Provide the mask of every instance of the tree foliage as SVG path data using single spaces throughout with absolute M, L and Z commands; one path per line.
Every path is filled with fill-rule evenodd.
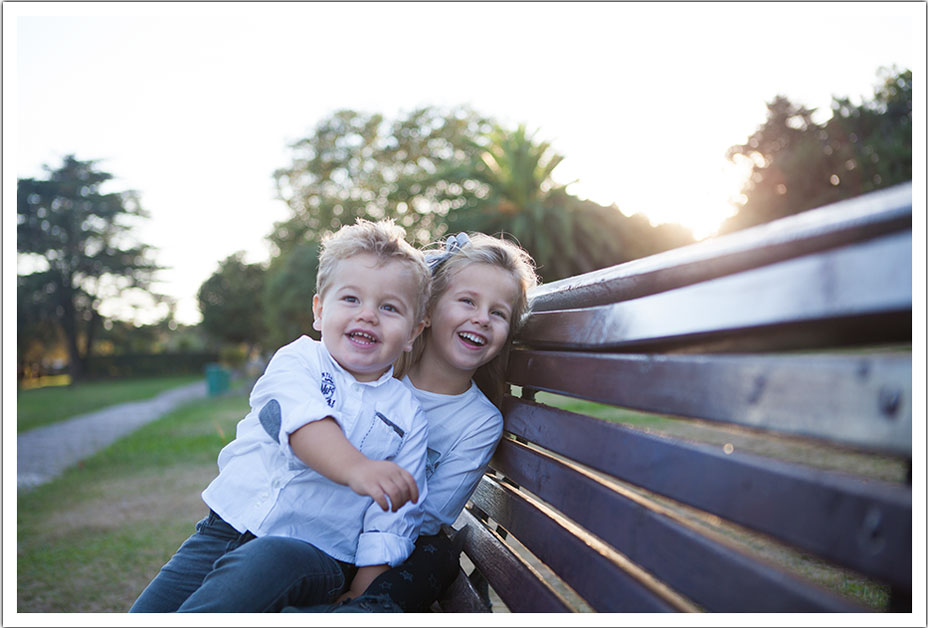
M 218 268 L 200 287 L 197 294 L 199 308 L 203 318 L 202 327 L 212 337 L 226 343 L 246 345 L 250 348 L 261 343 L 265 335 L 263 296 L 267 270 L 260 264 L 247 264 L 244 260 L 244 252 L 238 252 L 221 261 Z
M 627 217 L 614 206 L 606 207 L 574 197 L 552 175 L 563 158 L 546 142 L 537 142 L 523 125 L 512 131 L 466 107 L 449 108 L 424 107 L 390 120 L 381 115 L 340 110 L 318 123 L 310 136 L 292 144 L 292 164 L 275 172 L 278 196 L 290 206 L 290 217 L 276 224 L 269 237 L 273 253 L 267 272 L 263 299 L 267 346 L 280 346 L 303 334 L 313 335 L 311 306 L 321 238 L 359 217 L 374 220 L 389 217 L 407 229 L 407 239 L 416 246 L 431 244 L 449 232 L 478 231 L 515 239 L 533 255 L 545 282 L 593 270 L 691 242 L 693 238 L 685 228 L 654 227 L 642 216 Z
M 472 165 L 480 148 L 475 142 L 489 127 L 489 121 L 467 108 L 461 107 L 447 110 L 426 106 L 390 122 L 380 114 L 368 114 L 342 109 L 320 122 L 310 136 L 294 143 L 292 164 L 275 172 L 278 194 L 289 206 L 292 217 L 275 225 L 270 240 L 279 253 L 284 253 L 301 242 L 318 242 L 326 234 L 361 217 L 374 220 L 390 216 L 406 229 L 408 238 L 414 245 L 423 245 L 444 232 L 443 222 L 448 213 L 473 203 L 487 193 L 472 176 Z
M 30 319 L 32 324 L 20 329 L 21 333 L 49 324 L 59 327 L 68 352 L 70 373 L 74 379 L 81 376 L 86 358 L 90 355 L 101 321 L 100 306 L 107 299 L 117 297 L 129 290 L 138 289 L 148 292 L 154 274 L 159 268 L 151 259 L 152 247 L 134 241 L 130 235 L 134 220 L 147 217 L 134 192 L 103 193 L 100 187 L 112 178 L 111 174 L 95 169 L 95 161 L 79 161 L 69 154 L 57 170 L 46 167 L 47 179 L 19 178 L 17 193 L 17 252 L 33 272 L 20 273 L 18 307 L 20 316 Z
M 63 345 L 60 328 L 54 316 L 55 307 L 46 291 L 45 279 L 40 275 L 17 276 L 17 365 L 18 379 L 28 378 L 39 375 L 43 369 L 43 359 Z
M 746 199 L 736 215 L 727 220 L 721 231 L 731 231 L 758 224 L 910 180 L 912 176 L 912 74 L 910 70 L 901 71 L 895 69 L 880 71 L 881 82 L 871 99 L 855 105 L 847 98 L 833 97 L 830 118 L 821 124 L 814 121 L 814 110 L 793 103 L 783 96 L 778 96 L 768 104 L 767 120 L 753 133 L 745 144 L 733 146 L 728 151 L 729 159 L 746 158 L 752 160 L 752 172 L 742 191 Z
M 276 347 L 290 342 L 303 334 L 309 335 L 318 339 L 318 333 L 312 329 L 312 298 L 315 291 L 315 279 L 318 267 L 319 245 L 315 242 L 305 242 L 295 246 L 285 253 L 272 260 L 268 273 L 264 296 L 265 310 L 265 324 L 268 331 L 267 341 L 269 347 Z
M 614 207 L 605 207 L 573 197 L 552 175 L 564 157 L 555 153 L 549 143 L 535 140 L 522 124 L 513 131 L 467 108 L 440 109 L 426 106 L 390 122 L 378 114 L 367 115 L 345 109 L 318 123 L 312 135 L 293 144 L 293 164 L 276 172 L 279 195 L 291 208 L 291 218 L 277 224 L 269 239 L 282 257 L 301 243 L 318 243 L 323 235 L 359 217 L 374 219 L 390 216 L 407 229 L 407 238 L 418 247 L 433 242 L 448 232 L 479 231 L 512 237 L 533 255 L 545 282 L 627 261 L 645 250 L 648 254 L 686 242 L 675 237 L 665 238 L 647 222 L 631 221 Z M 280 305 L 269 303 L 269 322 L 280 314 Z M 295 309 L 286 315 L 291 324 L 297 320 Z M 286 272 L 287 264 L 280 264 L 274 272 Z
M 642 217 L 628 218 L 614 206 L 606 207 L 567 193 L 567 184 L 556 182 L 553 172 L 565 157 L 554 152 L 549 142 L 537 142 L 522 124 L 512 132 L 496 124 L 487 138 L 473 175 L 488 189 L 487 197 L 448 215 L 450 231 L 474 231 L 509 234 L 531 253 L 538 266 L 539 275 L 548 282 L 610 266 L 693 241 L 681 232 L 668 237 Z
M 566 186 L 555 182 L 552 173 L 565 157 L 553 152 L 548 142 L 535 142 L 523 124 L 511 132 L 495 123 L 487 137 L 487 142 L 474 165 L 473 176 L 484 185 L 488 193 L 486 197 L 447 216 L 450 231 L 480 231 L 485 233 L 510 235 L 532 254 L 544 279 L 551 280 L 570 274 L 576 260 L 575 231 L 578 212 L 571 207 L 571 198 L 564 190 Z

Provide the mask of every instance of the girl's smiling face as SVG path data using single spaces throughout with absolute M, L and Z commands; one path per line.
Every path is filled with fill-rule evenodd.
M 472 374 L 477 368 L 493 359 L 506 343 L 510 328 L 513 306 L 519 294 L 519 287 L 516 279 L 509 271 L 494 265 L 482 263 L 472 263 L 458 270 L 450 280 L 446 291 L 438 299 L 431 313 L 428 340 L 425 345 L 423 357 L 440 362 L 442 367 Z

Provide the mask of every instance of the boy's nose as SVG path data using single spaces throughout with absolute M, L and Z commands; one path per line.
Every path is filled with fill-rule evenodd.
M 357 319 L 369 322 L 377 322 L 377 314 L 375 308 L 368 307 L 364 307 L 359 311 Z

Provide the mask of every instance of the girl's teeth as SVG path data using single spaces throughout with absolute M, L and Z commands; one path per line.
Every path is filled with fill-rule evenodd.
M 485 341 L 481 338 L 477 336 L 470 334 L 466 333 L 462 333 L 458 335 L 464 339 L 474 344 L 481 345 L 481 346 L 485 344 Z

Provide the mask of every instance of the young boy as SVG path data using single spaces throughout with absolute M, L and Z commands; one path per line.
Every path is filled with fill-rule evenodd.
M 361 593 L 378 574 L 402 562 L 412 551 L 423 513 L 414 503 L 425 496 L 427 421 L 410 390 L 392 376 L 392 364 L 423 330 L 430 275 L 421 253 L 404 241 L 404 231 L 389 221 L 359 221 L 324 240 L 313 303 L 314 328 L 322 333 L 321 343 L 304 336 L 277 351 L 251 393 L 249 414 L 238 424 L 236 438 L 219 453 L 219 474 L 201 495 L 211 511 L 135 602 L 131 612 L 274 612 L 289 604 L 331 601 L 351 583 L 351 596 Z M 293 583 L 281 592 L 281 582 Z

